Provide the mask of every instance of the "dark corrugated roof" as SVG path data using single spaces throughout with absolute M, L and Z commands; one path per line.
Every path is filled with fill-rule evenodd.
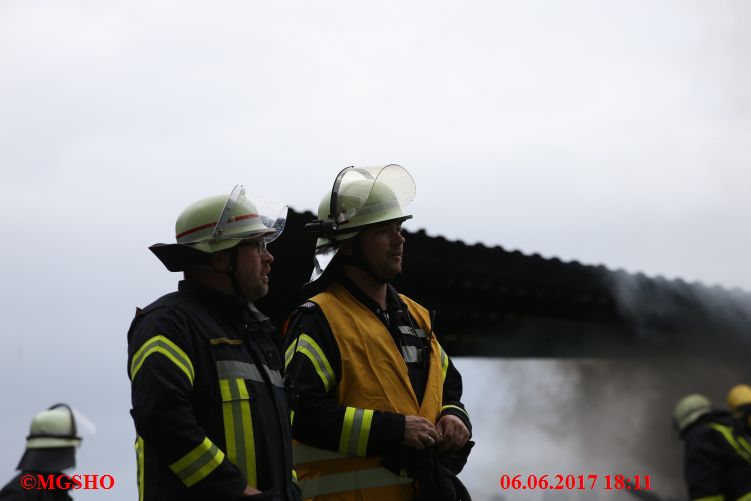
M 732 290 L 626 272 L 531 254 L 446 239 L 419 231 L 408 234 L 404 260 L 404 274 L 395 281 L 397 288 L 429 308 L 437 310 L 436 329 L 442 342 L 453 355 L 498 356 L 628 356 L 685 354 L 749 354 L 751 343 L 751 294 L 737 289 Z M 259 304 L 279 324 L 303 299 L 299 288 L 309 278 L 315 241 L 304 234 L 304 223 L 313 219 L 313 214 L 290 211 L 285 233 L 270 247 L 275 257 L 270 294 Z

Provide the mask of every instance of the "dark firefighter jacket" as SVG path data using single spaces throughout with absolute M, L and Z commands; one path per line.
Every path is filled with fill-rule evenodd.
M 73 499 L 69 494 L 69 489 L 24 489 L 21 483 L 22 476 L 27 474 L 48 476 L 49 475 L 63 475 L 60 472 L 54 473 L 23 471 L 11 480 L 0 492 L 0 501 L 70 501 Z
M 266 317 L 237 297 L 220 293 L 201 284 L 182 281 L 177 292 L 166 295 L 137 313 L 128 332 L 128 369 L 132 384 L 132 415 L 137 433 L 136 447 L 140 501 L 197 500 L 237 500 L 247 484 L 267 493 L 252 499 L 299 500 L 299 490 L 293 481 L 289 413 L 281 377 L 281 358 L 271 336 L 274 329 Z
M 294 411 L 293 430 L 294 438 L 318 449 L 371 457 L 399 451 L 404 431 L 405 415 L 388 408 L 361 409 L 357 405 L 353 408 L 341 388 L 342 383 L 351 389 L 353 379 L 366 376 L 357 368 L 364 364 L 377 364 L 384 373 L 383 381 L 393 379 L 391 372 L 400 370 L 383 361 L 355 359 L 349 349 L 343 358 L 340 342 L 345 342 L 333 332 L 330 321 L 317 303 L 310 301 L 302 305 L 291 317 L 285 336 L 285 361 L 288 377 L 294 383 L 294 392 L 297 397 Z M 429 418 L 432 422 L 448 413 L 459 417 L 471 432 L 469 417 L 461 402 L 462 388 L 461 376 L 439 345 L 440 357 L 431 356 L 427 346 L 436 344 L 428 321 L 420 321 L 410 313 L 410 308 L 423 308 L 418 306 L 408 306 L 405 302 L 416 305 L 407 298 L 400 297 L 390 285 L 387 295 L 388 308 L 385 312 L 369 297 L 346 278 L 342 277 L 328 289 L 357 308 L 357 314 L 369 317 L 368 325 L 380 326 L 399 362 L 406 365 L 406 379 L 418 402 L 423 402 L 429 392 L 431 401 L 437 398 L 437 415 Z M 439 388 L 428 387 L 430 360 L 439 360 L 443 377 L 438 378 Z M 347 498 L 368 499 L 371 490 L 376 498 L 383 493 L 374 489 L 367 489 Z M 372 393 L 372 400 L 384 400 L 383 388 L 380 393 Z M 306 463 L 297 458 L 304 447 L 295 447 L 296 464 Z M 358 437 L 358 448 L 346 447 L 353 442 L 349 435 Z M 353 464 L 342 464 L 342 472 L 352 468 Z M 389 491 L 390 500 L 402 499 Z M 374 336 L 381 334 L 374 331 L 360 334 Z
M 726 412 L 713 412 L 702 417 L 683 432 L 685 447 L 685 476 L 691 500 L 716 501 L 751 501 L 751 445 L 734 431 L 732 418 Z

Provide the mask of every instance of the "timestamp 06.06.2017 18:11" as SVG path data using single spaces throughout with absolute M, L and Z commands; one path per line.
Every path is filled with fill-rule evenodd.
M 499 483 L 502 490 L 580 490 L 651 490 L 651 479 L 649 475 L 638 475 L 582 474 L 558 474 L 530 475 L 517 474 L 513 475 L 502 474 Z

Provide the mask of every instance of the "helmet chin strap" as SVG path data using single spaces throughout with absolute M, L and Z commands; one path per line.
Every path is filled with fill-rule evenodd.
M 230 278 L 233 289 L 236 295 L 244 299 L 245 297 L 238 280 L 236 275 L 238 258 L 238 246 L 231 247 L 230 256 L 230 265 L 226 271 L 226 273 Z
M 229 277 L 234 294 L 244 299 L 245 297 L 236 275 L 238 258 L 238 246 L 235 246 L 230 249 L 230 263 L 228 267 L 224 269 L 215 268 L 209 265 L 201 266 L 197 266 L 193 268 L 195 270 L 223 274 Z

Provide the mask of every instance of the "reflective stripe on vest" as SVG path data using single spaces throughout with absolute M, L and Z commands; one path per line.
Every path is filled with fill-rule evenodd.
M 257 485 L 255 448 L 253 427 L 249 397 L 244 379 L 240 378 L 222 378 L 223 373 L 218 361 L 217 365 L 222 403 L 222 408 L 227 454 L 229 461 L 236 465 L 246 479 L 247 484 L 253 486 Z
M 421 356 L 422 352 L 417 350 L 419 349 L 416 346 L 406 345 L 401 348 L 403 357 L 406 363 L 417 363 L 423 361 Z
M 440 353 L 441 362 L 442 378 L 442 382 L 445 382 L 446 377 L 448 368 L 449 366 L 449 358 L 441 346 Z
M 340 473 L 334 473 L 324 476 L 298 481 L 304 499 L 334 493 L 413 483 L 410 477 L 401 477 L 384 468 L 374 468 Z
M 218 467 L 224 459 L 225 455 L 221 450 L 206 437 L 200 444 L 177 461 L 168 466 L 180 479 L 188 488 L 202 480 Z
M 372 468 L 368 469 L 329 474 L 324 476 L 297 481 L 302 490 L 303 498 L 311 497 L 340 492 L 379 487 L 408 484 L 414 480 L 409 477 L 397 475 L 384 468 Z M 321 461 L 351 457 L 351 455 L 313 447 L 297 443 L 293 448 L 293 461 L 295 465 L 299 465 Z
M 730 427 L 725 426 L 715 423 L 711 423 L 709 426 L 717 431 L 721 433 L 728 443 L 735 449 L 736 453 L 749 463 L 751 463 L 751 455 L 738 444 Z
M 426 338 L 427 336 L 426 332 L 420 328 L 415 328 L 408 326 L 402 326 L 404 325 L 398 327 L 400 333 L 408 335 L 414 335 L 422 339 Z
M 323 461 L 333 459 L 338 459 L 348 457 L 349 455 L 333 451 L 317 448 L 300 443 L 296 443 L 293 447 L 293 464 L 297 465 L 319 461 Z

